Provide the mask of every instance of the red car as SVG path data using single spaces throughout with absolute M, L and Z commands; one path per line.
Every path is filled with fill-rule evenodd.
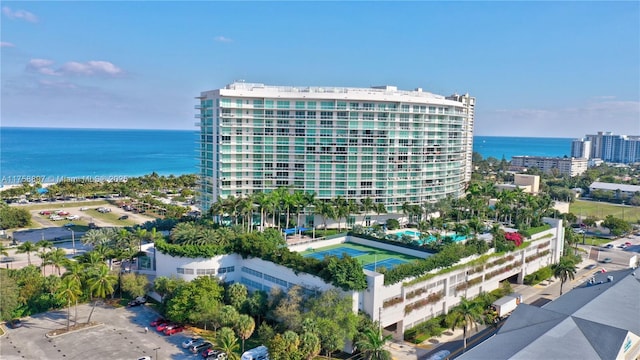
M 166 322 L 164 322 L 156 327 L 156 330 L 160 332 L 163 332 L 167 327 L 172 326 L 174 325 Z
M 58 211 L 57 215 L 62 216 L 66 216 L 70 214 L 69 212 L 65 211 Z
M 168 336 L 181 332 L 184 330 L 184 326 L 179 325 L 175 325 L 175 326 L 167 328 L 164 330 L 164 334 Z
M 42 210 L 44 211 L 40 211 L 39 214 L 42 215 L 50 215 L 53 213 L 50 211 Z
M 161 317 L 158 317 L 158 318 L 151 322 L 150 325 L 150 326 L 155 327 L 162 324 L 167 322 L 167 320 Z

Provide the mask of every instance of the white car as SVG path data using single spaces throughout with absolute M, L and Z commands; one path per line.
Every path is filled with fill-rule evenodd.
M 78 215 L 71 215 L 67 217 L 67 220 L 76 220 L 80 218 Z
M 64 218 L 60 216 L 56 215 L 51 215 L 50 218 L 50 220 L 56 221 L 63 220 Z
M 90 208 L 86 207 L 82 207 L 78 210 L 82 211 L 86 211 Z
M 186 349 L 192 346 L 197 342 L 202 340 L 203 339 L 192 337 L 194 338 L 189 338 L 185 340 L 182 344 L 182 347 Z
M 432 355 L 432 356 L 427 359 L 429 360 L 442 360 L 448 357 L 451 353 L 449 350 L 440 350 Z

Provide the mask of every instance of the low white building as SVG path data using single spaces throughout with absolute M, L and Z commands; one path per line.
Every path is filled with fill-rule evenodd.
M 401 339 L 405 331 L 431 318 L 447 312 L 449 308 L 458 304 L 461 297 L 473 298 L 482 292 L 487 292 L 498 288 L 501 281 L 508 279 L 521 284 L 524 276 L 558 261 L 563 252 L 564 232 L 562 220 L 545 219 L 553 228 L 534 235 L 527 247 L 505 254 L 493 255 L 493 248 L 487 254 L 491 258 L 481 265 L 469 263 L 479 255 L 464 259 L 457 264 L 471 264 L 449 271 L 445 269 L 434 269 L 431 277 L 409 278 L 395 284 L 385 285 L 384 274 L 364 269 L 368 285 L 366 290 L 345 292 L 353 301 L 353 310 L 366 312 L 374 321 L 378 321 L 397 338 Z M 215 276 L 226 282 L 238 282 L 247 286 L 249 290 L 263 290 L 268 292 L 276 286 L 284 290 L 298 284 L 309 294 L 334 288 L 319 277 L 304 273 L 297 273 L 286 267 L 257 258 L 243 258 L 237 254 L 218 255 L 212 258 L 181 258 L 163 254 L 153 248 L 153 244 L 148 244 L 145 250 L 151 259 L 150 264 L 156 264 L 147 271 L 140 271 L 151 275 L 173 277 L 191 280 L 198 276 Z M 336 239 L 318 241 L 290 247 L 291 251 L 301 251 L 348 242 L 374 247 L 423 258 L 428 257 L 430 253 L 352 236 L 345 236 Z

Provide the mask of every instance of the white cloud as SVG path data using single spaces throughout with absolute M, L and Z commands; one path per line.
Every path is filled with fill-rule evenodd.
M 16 19 L 23 20 L 34 23 L 38 22 L 38 17 L 32 13 L 24 10 L 17 10 L 13 11 L 10 7 L 5 6 L 3 7 L 2 8 L 2 13 L 7 17 L 10 19 Z
M 64 64 L 57 69 L 54 69 L 54 63 L 52 60 L 44 59 L 31 59 L 26 67 L 28 71 L 35 72 L 46 75 L 57 76 L 65 75 L 96 76 L 105 76 L 114 77 L 124 74 L 123 70 L 112 63 L 107 61 L 89 61 L 84 63 L 72 61 Z
M 51 60 L 45 59 L 31 59 L 26 67 L 28 71 L 40 73 L 45 75 L 49 75 L 56 76 L 61 74 L 57 72 L 51 66 L 55 63 Z
M 89 76 L 94 75 L 98 75 L 117 76 L 123 74 L 123 70 L 110 62 L 104 61 L 89 61 L 85 63 L 73 62 L 68 62 L 63 65 L 60 69 L 61 72 L 65 74 L 85 75 Z
M 0 42 L 0 47 L 14 47 L 16 46 L 12 43 L 8 42 Z
M 218 42 L 222 42 L 227 43 L 233 42 L 233 40 L 224 36 L 217 36 L 214 40 Z

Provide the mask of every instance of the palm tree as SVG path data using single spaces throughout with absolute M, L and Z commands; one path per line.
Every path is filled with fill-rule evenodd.
M 67 300 L 67 331 L 69 331 L 70 323 L 70 311 L 71 303 L 77 301 L 78 298 L 82 293 L 79 282 L 71 277 L 64 277 L 60 283 L 58 288 L 56 290 L 55 297 L 59 300 Z
M 376 329 L 370 328 L 366 329 L 363 333 L 363 338 L 356 342 L 356 346 L 364 354 L 364 359 L 371 360 L 391 360 L 392 358 L 390 352 L 384 348 L 385 344 L 393 337 L 390 335 L 383 335 L 381 327 L 374 328 Z
M 112 275 L 106 265 L 103 264 L 98 266 L 90 272 L 90 278 L 88 279 L 89 293 L 92 298 L 95 296 L 99 298 L 105 299 L 106 297 L 114 292 L 114 287 L 118 280 L 116 276 Z M 94 301 L 93 306 L 88 318 L 87 323 L 89 323 L 97 302 Z
M 373 210 L 376 212 L 377 217 L 376 222 L 381 214 L 385 214 L 387 213 L 386 206 L 383 204 L 385 203 L 376 203 Z
M 86 271 L 85 265 L 74 260 L 67 260 L 65 267 L 67 270 L 62 277 L 63 279 L 67 278 L 71 278 L 71 282 L 72 281 L 77 284 L 81 290 L 85 279 Z M 78 299 L 76 296 L 75 303 L 75 307 L 74 324 L 77 324 L 77 315 Z
M 255 329 L 255 323 L 252 317 L 245 314 L 240 315 L 236 324 L 236 330 L 238 335 L 242 341 L 242 353 L 245 349 L 245 340 L 249 338 L 253 333 Z
M 562 257 L 558 263 L 552 265 L 551 268 L 553 272 L 555 278 L 559 278 L 561 280 L 560 289 L 560 296 L 563 292 L 563 286 L 565 282 L 569 279 L 574 280 L 577 269 L 576 265 L 575 265 L 574 261 L 567 257 Z
M 217 332 L 216 337 L 216 349 L 217 349 L 227 354 L 227 358 L 230 360 L 239 360 L 239 357 L 236 353 L 240 345 L 237 343 L 237 339 L 232 329 L 227 327 L 223 327 Z
M 25 241 L 17 247 L 16 252 L 17 253 L 26 253 L 28 257 L 28 265 L 31 265 L 30 254 L 32 252 L 33 252 L 37 251 L 37 247 L 34 243 L 27 241 Z
M 48 253 L 48 259 L 51 265 L 52 265 L 58 270 L 58 274 L 60 277 L 61 273 L 61 267 L 66 264 L 67 260 L 65 251 L 61 248 L 57 248 Z
M 462 296 L 460 304 L 453 309 L 446 317 L 447 323 L 450 324 L 452 330 L 455 330 L 455 328 L 462 327 L 463 331 L 463 349 L 466 349 L 467 341 L 467 329 L 475 325 L 476 331 L 478 323 L 482 321 L 482 309 L 479 303 L 470 301 L 463 297 Z
M 333 215 L 335 220 L 338 220 L 338 230 L 340 233 L 341 229 L 341 220 L 344 216 L 345 219 L 349 214 L 349 205 L 347 201 L 348 200 L 346 200 L 340 196 L 339 196 L 333 200 L 333 204 L 332 204 L 335 210 Z

